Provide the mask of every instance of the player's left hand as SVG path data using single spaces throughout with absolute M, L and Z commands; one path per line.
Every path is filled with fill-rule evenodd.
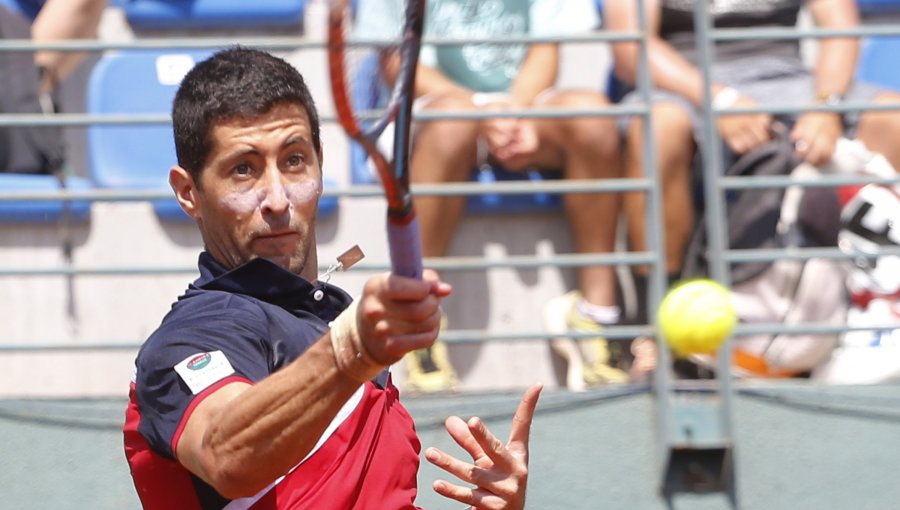
M 443 480 L 436 480 L 433 484 L 433 489 L 443 496 L 470 505 L 472 509 L 499 510 L 520 510 L 524 508 L 528 473 L 529 437 L 533 415 L 542 387 L 539 383 L 527 389 L 514 416 L 509 438 L 505 445 L 493 435 L 480 418 L 474 416 L 466 422 L 454 415 L 445 421 L 446 429 L 458 444 L 470 454 L 473 459 L 471 463 L 460 460 L 434 447 L 428 448 L 424 454 L 428 461 L 474 487 L 456 485 Z
M 836 148 L 836 144 L 843 131 L 841 115 L 833 112 L 808 112 L 799 117 L 791 133 L 791 139 L 795 145 L 797 156 L 810 164 L 818 166 L 828 163 L 831 159 Z

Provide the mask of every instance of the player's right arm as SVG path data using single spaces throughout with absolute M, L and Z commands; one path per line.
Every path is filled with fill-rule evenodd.
M 704 94 L 704 80 L 698 69 L 665 40 L 660 37 L 660 30 L 662 9 L 659 0 L 645 0 L 645 19 L 648 32 L 648 57 L 652 81 L 656 87 L 679 95 L 698 108 L 702 105 Z M 717 127 L 725 143 L 738 154 L 746 152 L 770 139 L 771 114 L 757 114 L 720 116 L 717 120 Z M 607 28 L 612 31 L 634 32 L 641 29 L 638 18 L 637 3 L 633 0 L 609 0 L 604 5 L 604 17 Z M 612 44 L 614 71 L 619 79 L 630 85 L 636 85 L 640 55 L 640 42 L 620 42 Z M 756 102 L 738 92 L 728 106 L 736 108 L 750 108 L 755 106 Z M 712 98 L 716 97 L 728 88 L 715 82 L 712 86 Z
M 292 363 L 254 385 L 238 382 L 225 385 L 204 399 L 191 413 L 174 448 L 178 461 L 228 499 L 252 496 L 286 473 L 306 456 L 343 405 L 362 383 L 341 370 L 337 363 L 330 331 Z M 424 281 L 388 275 L 374 277 L 368 281 L 356 307 L 352 307 L 356 327 L 368 356 L 380 366 L 387 366 L 399 360 L 406 352 L 430 345 L 437 336 L 440 320 L 439 301 L 451 292 L 449 285 L 438 281 L 432 272 Z

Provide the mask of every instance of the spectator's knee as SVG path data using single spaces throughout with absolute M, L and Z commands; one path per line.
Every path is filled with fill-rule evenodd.
M 560 130 L 562 144 L 571 150 L 587 150 L 606 155 L 610 154 L 619 149 L 619 136 L 616 127 L 614 117 L 606 115 L 587 116 L 583 115 L 564 117 L 557 119 L 555 128 Z M 569 91 L 555 92 L 537 105 L 542 107 L 581 112 L 599 110 L 609 107 L 610 103 L 606 97 L 596 92 L 575 90 Z
M 427 150 L 438 151 L 453 154 L 475 146 L 479 130 L 479 122 L 475 120 L 455 119 L 417 120 L 416 129 L 416 148 L 427 147 Z M 468 98 L 455 95 L 445 95 L 426 99 L 421 108 L 430 113 L 444 113 L 451 115 L 456 113 L 474 111 L 474 106 Z

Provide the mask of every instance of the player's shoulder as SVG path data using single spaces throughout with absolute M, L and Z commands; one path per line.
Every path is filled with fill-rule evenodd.
M 158 327 L 147 339 L 142 347 L 141 352 L 167 348 L 174 342 L 180 342 L 188 338 L 205 343 L 209 341 L 225 340 L 234 337 L 260 338 L 265 334 L 267 327 L 266 315 L 257 300 L 243 295 L 217 290 L 203 290 L 191 288 L 175 302 Z

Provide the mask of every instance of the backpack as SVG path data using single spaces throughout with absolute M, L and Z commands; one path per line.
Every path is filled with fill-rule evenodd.
M 735 263 L 730 265 L 732 300 L 740 322 L 747 323 L 797 325 L 809 323 L 839 325 L 845 323 L 848 306 L 845 265 L 839 260 L 820 258 L 798 260 L 784 259 Z M 728 248 L 740 250 L 835 246 L 840 225 L 840 208 L 836 192 L 830 189 L 793 186 L 787 187 L 729 190 L 726 195 Z M 838 333 L 810 334 L 767 334 L 738 335 L 732 341 L 734 374 L 761 377 L 782 377 L 805 376 L 827 360 L 838 341 Z M 785 134 L 739 158 L 726 171 L 727 176 L 741 177 L 786 175 L 814 179 L 818 174 L 817 168 L 796 159 L 793 145 Z M 688 245 L 682 277 L 694 278 L 708 275 L 707 224 L 702 219 Z
M 0 172 L 27 174 L 60 174 L 64 161 L 64 149 L 62 131 L 60 126 L 0 126 Z M 0 113 L 38 114 L 44 112 L 40 102 L 38 70 L 35 68 L 32 51 L 18 51 L 14 52 L 0 52 L 0 88 L 3 92 L 0 96 Z M 0 39 L 30 39 L 29 23 L 18 14 L 0 5 Z

